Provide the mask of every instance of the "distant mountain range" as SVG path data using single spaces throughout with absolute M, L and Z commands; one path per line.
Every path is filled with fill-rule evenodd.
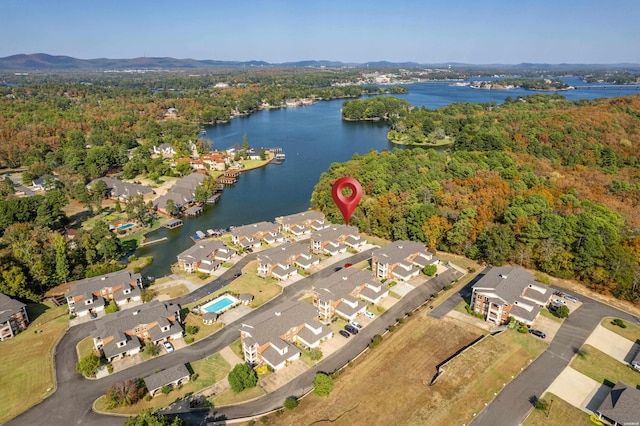
M 106 58 L 88 59 L 80 59 L 67 56 L 60 56 L 39 53 L 35 54 L 19 54 L 0 58 L 0 71 L 22 72 L 33 71 L 88 71 L 133 70 L 141 69 L 150 70 L 170 70 L 220 68 L 273 67 L 334 67 L 403 68 L 488 68 L 522 70 L 538 70 L 619 69 L 640 69 L 640 64 L 546 64 L 524 63 L 515 65 L 503 64 L 473 64 L 455 63 L 421 64 L 414 62 L 393 62 L 381 61 L 362 63 L 346 63 L 338 61 L 318 60 L 313 60 L 279 63 L 271 63 L 263 61 L 231 61 L 180 59 L 166 57 L 143 57 L 128 59 L 110 59 Z

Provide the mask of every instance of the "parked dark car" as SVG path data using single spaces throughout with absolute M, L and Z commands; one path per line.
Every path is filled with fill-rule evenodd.
M 543 332 L 539 330 L 534 329 L 530 329 L 529 332 L 530 333 L 534 335 L 544 339 L 546 336 L 547 335 Z
M 349 324 L 348 324 L 346 325 L 345 325 L 344 329 L 348 331 L 349 333 L 354 334 L 354 335 L 358 333 L 358 329 L 355 327 Z
M 234 278 L 237 278 L 241 276 L 242 274 L 243 273 L 239 272 L 235 274 L 234 273 Z
M 350 335 L 347 331 L 343 330 L 341 330 L 340 329 L 339 334 L 346 338 L 349 338 L 350 336 Z

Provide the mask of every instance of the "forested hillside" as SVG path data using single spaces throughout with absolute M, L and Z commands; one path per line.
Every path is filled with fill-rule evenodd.
M 559 277 L 579 279 L 592 288 L 607 289 L 619 297 L 640 303 L 640 241 L 638 205 L 640 201 L 640 172 L 638 159 L 640 136 L 640 96 L 575 103 L 553 95 L 538 95 L 507 102 L 502 106 L 455 104 L 436 111 L 416 110 L 400 122 L 407 128 L 420 129 L 421 123 L 428 122 L 431 131 L 439 128 L 455 139 L 454 151 L 446 152 L 416 148 L 356 156 L 349 162 L 333 165 L 321 177 L 312 196 L 312 206 L 325 212 L 332 221 L 341 221 L 341 216 L 331 198 L 330 185 L 340 176 L 353 176 L 362 183 L 364 195 L 351 220 L 361 231 L 392 239 L 409 239 L 425 242 L 430 247 L 462 254 L 494 264 L 513 263 L 538 269 Z

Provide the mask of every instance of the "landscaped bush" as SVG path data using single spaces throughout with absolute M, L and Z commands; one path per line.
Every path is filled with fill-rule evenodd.
M 332 391 L 334 387 L 334 383 L 332 377 L 323 373 L 317 373 L 315 377 L 313 385 L 314 387 L 314 393 L 319 396 L 328 396 Z
M 196 272 L 196 275 L 198 279 L 203 280 L 207 280 L 205 279 L 209 278 L 209 274 L 202 272 Z
M 444 287 L 443 288 L 444 291 L 447 291 L 453 288 L 453 286 L 454 285 L 450 284 Z
M 393 286 L 397 285 L 397 282 L 395 281 L 391 281 L 391 282 L 387 284 L 388 288 L 392 288 Z
M 129 406 L 134 404 L 144 397 L 147 392 L 143 379 L 136 379 L 115 383 L 110 386 L 105 395 L 105 401 L 108 408 L 112 409 L 121 406 Z
M 184 339 L 184 340 L 186 344 L 190 344 L 194 342 L 194 337 L 190 336 L 186 336 Z
M 115 300 L 111 300 L 104 310 L 106 314 L 111 314 L 116 312 L 119 310 Z
M 309 356 L 312 361 L 317 361 L 322 359 L 323 355 L 322 350 L 318 348 L 314 348 L 309 351 Z
M 190 378 L 190 380 L 194 382 L 198 379 L 199 375 L 198 373 L 193 373 Z
M 76 371 L 81 374 L 88 377 L 90 376 L 94 376 L 98 369 L 102 363 L 102 358 L 93 352 L 80 359 L 80 360 L 76 365 Z
M 148 356 L 157 356 L 159 353 L 159 348 L 151 342 L 147 342 L 144 346 L 143 351 L 144 354 Z
M 422 270 L 423 273 L 428 276 L 434 276 L 437 271 L 437 266 L 432 264 L 428 265 L 426 265 Z
M 169 385 L 164 385 L 163 387 L 162 385 L 161 392 L 166 395 L 170 393 L 172 389 L 173 388 Z
M 287 398 L 286 398 L 283 405 L 288 410 L 292 410 L 296 408 L 299 404 L 298 399 L 294 397 L 289 397 Z
M 568 318 L 569 316 L 569 308 L 566 306 L 559 306 L 554 313 L 555 316 L 559 318 Z
M 190 326 L 186 326 L 185 330 L 187 334 L 191 334 L 191 335 L 195 334 L 199 331 L 199 327 L 194 325 L 188 325 Z
M 267 373 L 269 370 L 267 365 L 262 365 L 256 369 L 256 373 L 259 375 L 263 375 Z
M 613 320 L 612 319 L 611 324 L 622 328 L 626 328 L 627 326 L 622 319 L 617 318 Z
M 536 398 L 535 401 L 535 405 L 534 403 L 535 408 L 542 411 L 546 411 L 547 410 L 549 405 L 547 401 L 544 399 L 540 398 Z
M 528 333 L 529 329 L 528 328 L 525 324 L 519 324 L 517 330 L 520 333 L 524 333 L 522 334 Z
M 243 390 L 248 388 L 252 388 L 256 386 L 258 380 L 256 372 L 248 365 L 243 363 L 244 364 L 238 364 L 229 372 L 228 376 L 228 380 L 231 387 L 233 391 L 237 393 Z
M 381 335 L 375 334 L 377 335 L 374 335 L 369 345 L 369 348 L 372 348 L 378 345 L 383 341 L 383 337 Z
M 391 332 L 395 331 L 396 327 L 395 325 L 389 325 L 391 326 L 387 327 L 387 329 L 390 333 Z

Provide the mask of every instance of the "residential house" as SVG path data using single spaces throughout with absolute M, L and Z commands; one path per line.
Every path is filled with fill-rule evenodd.
M 299 359 L 301 352 L 295 343 L 307 348 L 315 348 L 323 341 L 332 337 L 333 333 L 330 328 L 318 321 L 318 312 L 311 304 L 297 302 L 289 302 L 280 307 L 267 311 L 248 320 L 241 325 L 240 332 L 245 361 L 255 366 L 266 364 L 275 370 L 279 370 L 289 363 Z
M 375 277 L 371 271 L 354 268 L 344 268 L 319 282 L 314 288 L 313 303 L 318 309 L 320 321 L 331 322 L 333 316 L 337 315 L 347 320 L 354 320 L 357 316 L 365 311 L 368 303 L 378 303 L 382 298 L 387 296 L 389 292 L 388 288 L 378 280 Z
M 190 205 L 194 202 L 195 196 L 195 189 L 202 184 L 206 176 L 206 175 L 198 173 L 193 173 L 189 175 L 177 180 L 165 195 L 159 197 L 152 201 L 154 209 L 166 214 L 166 204 L 168 200 L 172 200 L 178 212 Z
M 246 156 L 247 154 L 247 159 L 252 160 L 261 160 L 262 152 L 264 151 L 263 149 L 249 148 L 247 151 Z
M 105 317 L 97 323 L 97 329 L 91 335 L 96 350 L 102 350 L 108 362 L 140 352 L 145 341 L 153 344 L 182 338 L 183 330 L 178 305 L 166 304 L 155 300 L 146 304 L 142 304 L 134 309 L 120 311 Z
M 612 426 L 617 426 L 637 424 L 640 419 L 640 390 L 623 382 L 617 382 L 595 412 L 599 418 L 608 421 Z
M 315 253 L 334 255 L 346 252 L 348 247 L 357 248 L 367 243 L 360 235 L 358 228 L 346 225 L 331 225 L 330 227 L 317 231 L 311 234 L 311 250 Z
M 199 158 L 197 159 L 192 158 L 188 158 L 184 157 L 186 158 L 180 158 L 175 160 L 175 165 L 176 165 L 180 163 L 189 163 L 190 166 L 193 170 L 198 171 L 202 170 L 206 171 L 209 167 L 208 166 L 204 161 L 204 160 Z
M 132 183 L 124 182 L 113 177 L 103 177 L 93 180 L 86 185 L 87 190 L 91 191 L 95 183 L 102 181 L 107 185 L 107 197 L 124 201 L 132 197 L 139 195 L 146 196 L 154 194 L 154 190 L 149 187 L 143 185 Z
M 195 245 L 177 255 L 178 262 L 178 266 L 183 270 L 190 273 L 199 272 L 211 273 L 219 267 L 224 262 L 228 262 L 236 254 L 235 250 L 228 247 L 220 240 L 203 240 L 197 242 Z
M 258 266 L 258 275 L 265 277 L 272 277 L 280 280 L 284 280 L 292 276 L 297 274 L 297 266 L 307 270 L 311 266 L 319 263 L 319 259 L 311 254 L 307 246 L 303 244 L 286 242 L 281 245 L 262 252 L 257 256 Z
M 393 279 L 408 280 L 419 275 L 420 271 L 426 266 L 430 264 L 438 264 L 440 261 L 429 252 L 424 244 L 410 241 L 396 241 L 377 250 L 372 253 L 372 269 L 378 278 L 385 279 Z
M 281 226 L 281 232 L 288 232 L 298 237 L 309 235 L 314 231 L 318 231 L 331 225 L 325 221 L 325 217 L 323 213 L 315 211 L 306 211 L 286 216 L 277 217 L 274 221 Z
M 472 287 L 472 294 L 471 301 L 474 312 L 484 315 L 487 322 L 492 322 L 497 325 L 508 324 L 510 315 L 517 320 L 529 325 L 535 320 L 540 311 L 548 302 L 552 294 L 552 289 L 536 281 L 531 273 L 519 267 L 504 266 L 506 267 L 494 267 L 484 272 L 481 277 Z
M 166 156 L 172 156 L 176 154 L 177 152 L 174 147 L 170 144 L 168 143 L 163 143 L 158 146 L 153 145 L 152 152 L 155 154 Z
M 207 154 L 202 155 L 200 158 L 211 170 L 224 171 L 229 167 L 230 161 L 229 156 L 225 153 L 217 151 L 214 151 Z
M 143 380 L 150 395 L 153 397 L 160 393 L 164 386 L 176 387 L 190 380 L 190 374 L 185 364 L 178 364 L 178 365 L 171 367 L 143 378 Z
M 44 175 L 32 180 L 32 185 L 33 191 L 47 191 L 56 188 L 56 180 L 58 179 L 51 175 Z
M 13 337 L 18 332 L 27 328 L 29 320 L 25 304 L 1 293 L 0 294 L 0 341 Z
M 65 294 L 68 304 L 70 314 L 74 314 L 78 316 L 84 316 L 91 313 L 96 313 L 104 310 L 105 304 L 105 299 L 113 299 L 120 308 L 126 307 L 128 303 L 141 301 L 141 291 L 143 287 L 143 283 L 141 274 L 135 274 L 127 270 L 123 270 L 77 281 L 76 281 Z
M 261 240 L 265 239 L 272 242 L 266 242 L 269 244 L 276 242 L 281 242 L 285 240 L 279 232 L 279 226 L 271 222 L 258 222 L 258 223 L 236 227 L 231 230 L 233 244 L 244 248 L 251 247 L 257 247 L 261 246 Z

